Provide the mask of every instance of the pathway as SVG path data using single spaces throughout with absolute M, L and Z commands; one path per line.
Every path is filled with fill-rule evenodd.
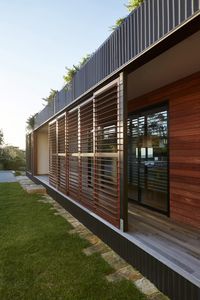
M 12 171 L 0 171 L 0 182 L 15 182 L 17 181 L 15 176 L 14 175 Z

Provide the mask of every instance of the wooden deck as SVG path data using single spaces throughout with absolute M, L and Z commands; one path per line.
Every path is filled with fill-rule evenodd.
M 143 249 L 147 251 L 164 263 L 179 273 L 193 283 L 200 287 L 200 232 L 198 229 L 176 223 L 167 217 L 156 212 L 154 212 L 141 206 L 129 202 L 129 235 L 135 240 L 145 247 Z

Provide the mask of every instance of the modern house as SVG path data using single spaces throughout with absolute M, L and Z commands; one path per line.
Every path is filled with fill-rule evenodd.
M 146 0 L 139 8 L 135 9 L 98 49 L 84 66 L 76 73 L 71 84 L 60 91 L 52 102 L 35 116 L 35 129 L 27 136 L 27 175 L 36 182 L 42 183 L 57 201 L 109 245 L 125 259 L 152 281 L 156 286 L 173 300 L 200 300 L 200 0 Z

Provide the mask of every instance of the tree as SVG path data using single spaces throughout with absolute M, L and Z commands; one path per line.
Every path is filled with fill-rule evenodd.
M 4 138 L 2 129 L 0 129 L 0 145 L 3 145 L 4 141 Z
M 25 156 L 25 151 L 13 146 L 6 146 L 1 149 L 0 158 L 0 169 L 9 170 L 25 170 L 25 163 L 26 165 Z

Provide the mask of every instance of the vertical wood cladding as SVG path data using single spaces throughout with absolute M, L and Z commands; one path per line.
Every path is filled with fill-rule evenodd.
M 119 85 L 118 80 L 116 80 L 99 91 L 95 93 L 93 97 L 62 115 L 52 122 L 49 123 L 49 137 L 50 169 L 49 180 L 50 184 L 86 207 L 90 209 L 114 225 L 119 227 L 120 201 L 119 197 L 120 193 L 119 186 L 120 179 L 119 164 L 119 149 L 120 138 L 117 136 L 120 130 L 119 117 Z
M 26 137 L 26 170 L 30 172 L 32 172 L 32 134 L 27 134 Z
M 153 105 L 168 100 L 169 104 L 169 157 L 170 163 L 169 167 L 170 181 L 170 217 L 175 220 L 195 226 L 200 228 L 200 72 L 178 81 L 165 87 L 133 100 L 129 102 L 128 107 L 129 112 Z

